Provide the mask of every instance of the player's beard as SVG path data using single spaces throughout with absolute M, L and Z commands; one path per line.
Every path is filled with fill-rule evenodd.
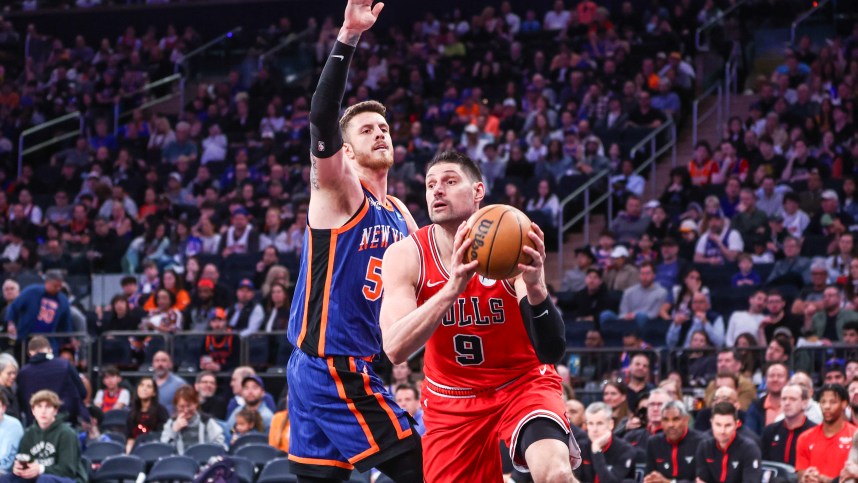
M 361 153 L 355 152 L 355 161 L 358 166 L 374 171 L 379 170 L 388 170 L 394 163 L 392 150 L 389 149 L 385 151 L 379 151 L 371 150 L 367 153 Z

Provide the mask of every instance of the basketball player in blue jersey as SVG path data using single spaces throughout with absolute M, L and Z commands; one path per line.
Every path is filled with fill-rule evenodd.
M 347 480 L 354 469 L 364 472 L 374 467 L 397 482 L 423 482 L 421 442 L 407 413 L 398 406 L 370 365 L 381 351 L 381 335 L 378 320 L 382 296 L 381 265 L 385 249 L 417 228 L 402 202 L 386 195 L 388 170 L 393 163 L 393 147 L 383 105 L 373 100 L 350 106 L 337 121 L 345 89 L 349 65 L 361 34 L 374 24 L 384 5 L 367 0 L 349 0 L 338 39 L 325 65 L 311 102 L 311 193 L 301 266 L 290 314 L 288 338 L 295 347 L 287 367 L 291 432 L 290 452 L 291 467 L 301 483 Z

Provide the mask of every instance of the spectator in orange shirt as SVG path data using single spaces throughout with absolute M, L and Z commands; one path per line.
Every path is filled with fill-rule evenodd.
M 699 141 L 695 147 L 695 154 L 693 159 L 688 163 L 688 169 L 692 184 L 695 186 L 706 186 L 712 183 L 713 175 L 718 173 L 719 169 L 717 163 L 711 158 L 711 147 L 707 141 Z
M 797 442 L 796 465 L 800 483 L 828 483 L 839 476 L 844 466 L 852 446 L 852 439 L 858 428 L 846 421 L 845 412 L 849 400 L 847 391 L 843 386 L 836 384 L 826 384 L 821 388 L 819 401 L 823 416 L 823 423 L 801 434 Z
M 175 302 L 171 308 L 181 311 L 184 310 L 190 302 L 190 297 L 188 292 L 184 288 L 184 284 L 182 278 L 178 276 L 174 270 L 169 269 L 164 271 L 161 277 L 161 281 L 159 287 L 164 288 L 171 292 L 175 298 Z M 153 294 L 145 303 L 143 307 L 145 311 L 150 312 L 156 308 L 156 301 Z

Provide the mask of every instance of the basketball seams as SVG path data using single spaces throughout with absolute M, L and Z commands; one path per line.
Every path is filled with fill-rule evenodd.
M 498 232 L 502 224 L 503 219 L 509 212 L 508 210 L 504 210 L 504 211 L 498 219 L 494 227 L 494 233 L 492 234 L 492 238 L 491 243 L 486 243 L 486 247 L 488 248 L 488 254 L 486 260 L 486 273 L 492 273 L 491 260 L 495 243 L 497 239 Z M 485 216 L 490 213 L 495 210 L 491 210 L 482 215 Z
M 523 230 L 521 219 L 516 212 L 513 212 L 519 229 L 519 245 L 517 251 L 518 255 L 519 254 L 515 264 L 512 266 L 503 279 L 508 279 L 512 273 L 516 271 L 518 263 L 521 261 L 521 255 L 523 248 L 524 243 L 523 236 Z M 507 213 L 512 212 L 510 209 Z

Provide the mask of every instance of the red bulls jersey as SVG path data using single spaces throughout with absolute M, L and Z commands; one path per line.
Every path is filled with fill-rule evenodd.
M 512 282 L 491 280 L 475 275 L 450 309 L 426 345 L 424 369 L 427 380 L 439 387 L 475 390 L 496 388 L 518 377 L 540 364 L 524 326 Z M 441 289 L 450 277 L 445 267 L 449 260 L 441 260 L 435 241 L 435 224 L 419 230 L 409 238 L 417 244 L 421 267 L 417 288 L 417 304 L 421 305 Z

